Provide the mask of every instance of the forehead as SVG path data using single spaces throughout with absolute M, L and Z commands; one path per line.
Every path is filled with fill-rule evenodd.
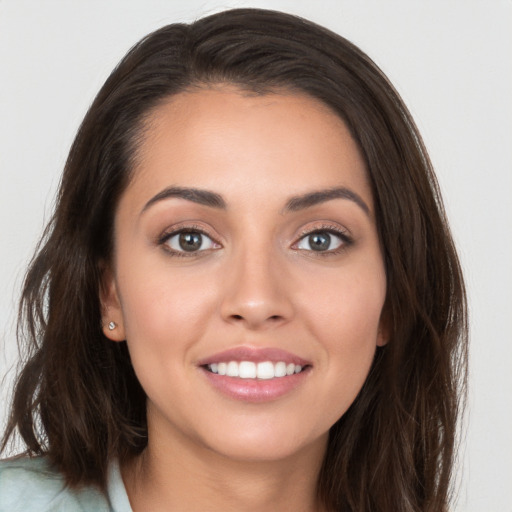
M 231 86 L 220 86 L 215 88 L 190 90 L 173 96 L 156 108 L 146 121 L 143 142 L 140 147 L 132 181 L 126 193 L 139 195 L 140 202 L 168 186 L 183 186 L 198 187 L 215 190 L 228 198 L 242 192 L 282 200 L 282 196 L 302 194 L 313 190 L 341 186 L 353 187 L 371 207 L 372 201 L 365 166 L 358 147 L 341 118 L 321 102 L 306 95 L 287 92 L 255 95 Z

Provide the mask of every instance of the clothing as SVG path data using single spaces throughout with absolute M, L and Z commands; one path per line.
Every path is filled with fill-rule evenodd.
M 107 497 L 94 487 L 86 487 L 76 490 L 69 489 L 65 486 L 63 477 L 49 465 L 45 457 L 24 458 L 0 461 L 0 512 L 127 512 L 132 512 L 117 462 L 110 464 L 108 472 Z

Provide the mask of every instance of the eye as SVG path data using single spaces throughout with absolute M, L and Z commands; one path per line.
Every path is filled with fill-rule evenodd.
M 334 232 L 331 230 L 317 230 L 302 237 L 296 245 L 296 249 L 320 252 L 333 252 L 349 242 L 348 238 L 345 234 Z
M 169 234 L 162 241 L 172 252 L 179 253 L 190 253 L 199 252 L 219 247 L 209 236 L 202 232 L 195 230 L 181 230 L 181 231 Z

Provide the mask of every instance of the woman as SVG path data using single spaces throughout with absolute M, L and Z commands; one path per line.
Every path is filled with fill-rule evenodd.
M 27 445 L 27 454 L 44 456 L 4 462 L 0 470 L 0 510 L 26 509 L 155 510 L 262 510 L 443 511 L 448 505 L 456 423 L 465 374 L 466 328 L 463 281 L 431 165 L 413 121 L 394 89 L 371 60 L 345 39 L 304 20 L 272 11 L 241 9 L 213 15 L 189 25 L 169 25 L 146 37 L 128 53 L 106 82 L 84 119 L 66 164 L 55 214 L 26 278 L 20 312 L 30 353 L 18 380 L 3 447 L 17 429 Z

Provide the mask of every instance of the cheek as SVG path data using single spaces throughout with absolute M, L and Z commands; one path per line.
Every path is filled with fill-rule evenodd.
M 155 403 L 166 404 L 170 407 L 179 407 L 181 397 L 188 397 L 192 391 L 189 387 L 190 377 L 189 373 L 191 356 L 195 343 L 204 336 L 209 320 L 213 315 L 215 302 L 209 289 L 196 280 L 185 276 L 177 276 L 165 264 L 160 267 L 155 265 L 144 267 L 131 266 L 130 271 L 122 278 L 123 287 L 121 291 L 123 313 L 127 343 L 132 363 L 138 379 L 150 400 Z
M 366 272 L 342 273 L 328 281 L 305 298 L 309 307 L 307 315 L 308 326 L 318 344 L 322 360 L 321 365 L 326 374 L 324 394 L 326 401 L 322 406 L 327 407 L 329 401 L 335 404 L 336 412 L 333 416 L 335 421 L 347 410 L 365 382 L 374 357 L 380 330 L 380 319 L 386 292 L 386 281 L 384 271 L 381 265 L 366 267 Z
M 310 288 L 310 292 L 303 299 L 303 308 L 309 310 L 308 316 L 312 326 L 318 333 L 318 338 L 328 340 L 338 340 L 332 348 L 338 347 L 341 351 L 344 347 L 356 349 L 367 344 L 374 345 L 380 324 L 380 318 L 386 294 L 386 278 L 381 264 L 366 265 L 360 272 L 350 268 L 345 272 L 333 273 L 329 279 L 324 279 L 321 285 Z
M 181 350 L 198 338 L 207 326 L 208 319 L 212 317 L 215 305 L 213 288 L 203 279 L 191 272 L 173 272 L 162 258 L 162 262 L 142 265 L 140 258 L 136 264 L 125 266 L 129 270 L 119 275 L 119 280 L 122 284 L 120 291 L 121 300 L 127 340 L 133 356 L 138 355 L 141 347 L 141 356 L 158 358 L 167 353 Z

